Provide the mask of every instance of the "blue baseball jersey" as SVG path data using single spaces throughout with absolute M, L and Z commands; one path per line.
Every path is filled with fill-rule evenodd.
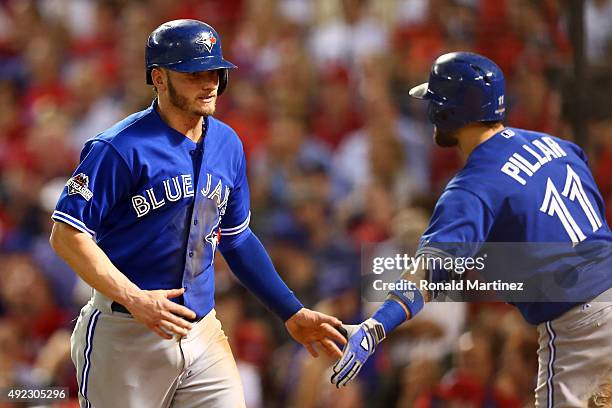
M 507 243 L 506 249 L 493 268 L 489 268 L 482 272 L 486 279 L 495 275 L 507 281 L 524 282 L 531 289 L 525 300 L 514 302 L 528 322 L 536 324 L 558 317 L 574 305 L 590 300 L 612 286 L 612 234 L 605 220 L 604 202 L 593 178 L 584 152 L 575 144 L 546 134 L 513 128 L 506 128 L 475 148 L 464 167 L 449 183 L 437 203 L 430 224 L 421 239 L 418 254 L 445 255 L 452 257 L 473 257 L 483 252 L 483 244 Z
M 67 183 L 52 216 L 55 221 L 63 222 L 91 236 L 118 269 L 140 288 L 146 290 L 186 288 L 184 296 L 176 300 L 194 311 L 199 318 L 205 315 L 214 307 L 214 257 L 217 247 L 230 249 L 238 245 L 249 232 L 250 207 L 245 157 L 240 139 L 231 128 L 213 117 L 205 117 L 203 138 L 198 144 L 167 125 L 157 113 L 155 100 L 148 109 L 131 115 L 86 143 L 81 154 L 79 166 Z

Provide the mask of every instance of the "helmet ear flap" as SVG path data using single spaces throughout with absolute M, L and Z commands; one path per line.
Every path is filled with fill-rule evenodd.
M 217 71 L 219 76 L 219 83 L 217 93 L 218 96 L 222 94 L 227 86 L 229 79 L 229 70 L 225 68 L 224 69 L 220 69 Z
M 428 116 L 431 123 L 435 125 L 439 129 L 445 131 L 453 131 L 465 125 L 465 121 L 460 119 L 460 114 L 455 107 L 445 107 L 437 106 L 433 103 L 430 102 L 428 109 Z
M 439 128 L 445 128 L 449 119 L 451 115 L 451 112 L 449 112 L 449 108 L 438 106 L 434 103 L 431 100 L 428 107 L 428 116 L 431 123 L 435 125 Z

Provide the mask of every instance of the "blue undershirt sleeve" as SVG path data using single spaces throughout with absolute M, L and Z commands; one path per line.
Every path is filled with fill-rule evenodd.
M 301 303 L 277 273 L 267 252 L 259 240 L 249 229 L 246 235 L 239 244 L 232 248 L 220 249 L 226 261 L 234 274 L 248 290 L 252 292 L 270 309 L 284 321 L 288 319 L 303 307 Z
M 453 257 L 460 256 L 469 257 L 474 255 L 485 241 L 494 219 L 493 214 L 479 197 L 466 190 L 456 188 L 446 190 L 438 200 L 429 226 L 421 238 L 417 256 L 424 255 L 446 257 Z M 416 288 L 404 292 L 396 291 L 389 292 L 396 298 L 386 300 L 372 317 L 383 325 L 387 334 L 408 318 L 412 318 L 424 307 L 424 300 L 421 292 Z M 434 282 L 447 281 L 452 271 L 434 269 L 429 271 L 430 275 L 429 279 Z M 408 317 L 399 302 L 411 313 Z

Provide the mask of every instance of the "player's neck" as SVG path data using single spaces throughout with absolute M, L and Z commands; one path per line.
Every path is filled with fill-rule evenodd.
M 472 152 L 477 146 L 491 138 L 497 133 L 504 129 L 504 125 L 500 124 L 498 126 L 490 127 L 478 123 L 474 123 L 466 126 L 459 130 L 457 136 L 459 149 L 464 160 L 467 161 L 467 159 Z
M 169 126 L 193 141 L 198 142 L 202 136 L 203 122 L 203 116 L 200 116 L 187 113 L 179 109 L 167 101 L 163 101 L 158 97 L 157 111 L 164 122 Z

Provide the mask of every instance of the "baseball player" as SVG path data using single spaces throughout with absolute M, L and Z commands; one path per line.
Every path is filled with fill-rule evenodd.
M 417 257 L 455 259 L 475 256 L 484 242 L 507 243 L 522 243 L 535 251 L 505 254 L 505 278 L 530 282 L 539 298 L 526 298 L 514 304 L 528 322 L 537 326 L 539 333 L 539 369 L 535 393 L 537 407 L 579 407 L 584 405 L 592 387 L 612 365 L 612 258 L 611 254 L 612 234 L 604 218 L 604 204 L 588 166 L 584 152 L 575 144 L 546 134 L 502 126 L 505 110 L 505 84 L 503 73 L 493 61 L 474 53 L 456 52 L 443 55 L 433 63 L 428 82 L 413 88 L 409 95 L 428 101 L 428 117 L 435 127 L 433 140 L 442 147 L 458 147 L 466 162 L 464 167 L 449 183 L 436 204 L 430 223 L 420 241 Z M 406 290 L 389 292 L 387 299 L 371 318 L 357 326 L 343 326 L 348 339 L 341 359 L 335 364 L 331 380 L 338 387 L 345 385 L 355 377 L 364 363 L 390 331 L 419 312 L 425 303 L 436 295 L 414 283 Z M 458 278 L 457 272 L 433 262 L 417 262 L 414 270 L 403 274 L 404 281 L 446 282 Z M 532 267 L 526 270 L 513 267 L 521 257 Z M 547 301 L 553 288 L 555 293 L 554 301 Z
M 240 139 L 232 129 L 213 117 L 217 97 L 222 94 L 228 83 L 228 70 L 237 67 L 223 58 L 220 37 L 211 26 L 197 20 L 174 20 L 161 25 L 150 34 L 145 49 L 146 81 L 154 87 L 157 96 L 149 108 L 131 115 L 87 142 L 81 154 L 79 166 L 67 183 L 52 216 L 54 222 L 51 243 L 56 252 L 94 289 L 92 299 L 82 309 L 71 338 L 71 356 L 77 370 L 80 407 L 243 407 L 245 403 L 236 365 L 214 309 L 214 256 L 218 248 L 239 280 L 283 320 L 290 334 L 316 357 L 318 349 L 339 357 L 342 353 L 333 341 L 345 341 L 333 327 L 341 324 L 337 319 L 305 308 L 278 276 L 265 249 L 250 229 L 249 193 L 245 157 Z

